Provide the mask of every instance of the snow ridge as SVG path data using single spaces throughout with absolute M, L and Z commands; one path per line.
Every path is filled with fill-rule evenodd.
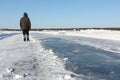
M 42 77 L 40 78 L 43 80 L 75 80 L 71 77 L 71 73 L 73 72 L 66 71 L 65 68 L 63 61 L 61 60 L 56 56 L 55 56 L 53 51 L 51 50 L 44 49 L 41 45 L 41 42 L 38 40 L 33 39 L 33 42 L 35 42 L 35 46 L 37 46 L 37 57 L 40 67 L 39 65 L 40 68 L 39 73 L 42 73 L 38 75 Z

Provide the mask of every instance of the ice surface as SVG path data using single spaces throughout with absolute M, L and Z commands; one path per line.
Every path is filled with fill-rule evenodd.
M 59 57 L 57 58 L 62 58 L 63 62 L 66 64 L 65 67 L 66 69 L 74 72 L 78 74 L 79 74 L 79 76 L 73 75 L 73 77 L 79 80 L 81 79 L 84 80 L 98 80 L 102 79 L 107 80 L 111 80 L 115 78 L 117 79 L 115 80 L 119 80 L 120 77 L 118 76 L 119 74 L 119 72 L 117 72 L 120 68 L 119 69 L 120 63 L 120 57 L 119 53 L 120 49 L 120 44 L 119 40 L 111 39 L 107 37 L 103 39 L 104 38 L 98 37 L 85 37 L 81 36 L 78 34 L 80 36 L 73 35 L 76 34 L 76 31 L 75 32 L 73 31 L 74 34 L 70 35 L 66 34 L 69 32 L 65 31 L 64 30 L 64 34 L 62 34 L 59 32 L 54 32 L 50 31 L 52 32 L 41 32 L 35 33 L 33 34 L 34 38 L 35 38 L 42 42 L 41 43 L 45 49 L 52 49 L 53 53 Z M 108 31 L 102 31 L 102 33 L 106 33 Z M 112 32 L 111 35 L 113 34 L 117 33 Z M 41 35 L 41 37 L 36 36 L 38 35 Z M 66 62 L 65 60 L 67 60 L 67 64 Z M 88 36 L 91 35 L 90 33 Z M 118 35 L 119 31 L 118 33 L 116 35 Z

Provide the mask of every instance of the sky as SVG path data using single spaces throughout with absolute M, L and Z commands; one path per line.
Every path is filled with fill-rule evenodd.
M 120 27 L 120 0 L 0 0 L 0 28 L 1 28 L 20 29 L 19 22 L 20 22 L 20 18 L 22 17 L 24 12 L 27 12 L 30 19 L 31 20 L 32 28 L 87 28 L 92 27 L 96 28 L 105 27 Z

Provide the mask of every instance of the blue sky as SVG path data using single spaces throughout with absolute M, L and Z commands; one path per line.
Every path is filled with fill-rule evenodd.
M 82 28 L 87 27 L 120 27 L 120 0 L 1 0 L 0 3 L 0 28 L 15 28 L 19 29 L 19 21 L 21 17 L 22 17 L 24 12 L 27 12 L 32 24 L 32 28 L 65 28 L 78 27 Z

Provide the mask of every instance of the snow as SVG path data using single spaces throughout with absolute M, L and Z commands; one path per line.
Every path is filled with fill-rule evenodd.
M 71 79 L 71 75 L 66 74 L 64 78 L 66 79 L 64 80 L 70 80 Z
M 42 33 L 52 34 L 57 35 L 59 34 L 64 35 L 69 35 L 74 36 L 87 37 L 96 38 L 103 39 L 116 40 L 120 40 L 120 31 L 104 30 L 94 30 L 90 29 L 92 30 L 88 30 L 74 31 L 63 31 L 65 30 L 61 31 L 43 31 Z
M 60 59 L 56 56 L 54 54 L 52 51 L 53 50 L 46 50 L 40 45 L 40 41 L 38 41 L 34 39 L 31 37 L 31 41 L 29 42 L 23 42 L 22 37 L 22 35 L 17 32 L 18 33 L 11 36 L 5 38 L 1 40 L 0 41 L 0 60 L 0 76 L 1 74 L 0 80 L 29 80 L 27 79 L 32 80 L 65 80 L 64 77 L 67 74 L 71 75 L 71 72 L 67 71 L 64 69 L 64 65 Z M 15 32 L 7 33 L 5 31 L 5 34 L 12 34 Z M 73 80 L 72 78 L 69 80 Z
M 29 42 L 25 42 L 23 41 L 21 32 L 17 31 L 16 32 L 10 31 L 1 31 L 0 34 L 0 80 L 93 80 L 100 79 L 93 76 L 91 75 L 77 74 L 69 70 L 67 70 L 65 65 L 69 60 L 69 58 L 68 57 L 64 57 L 62 60 L 53 49 L 49 49 L 43 46 L 43 42 L 49 38 L 53 38 L 53 37 L 71 41 L 76 43 L 79 44 L 91 46 L 96 48 L 97 50 L 98 48 L 102 50 L 109 51 L 112 53 L 119 54 L 120 52 L 120 31 L 100 30 L 82 30 L 80 31 L 43 31 L 39 32 L 39 31 L 34 32 L 34 31 L 30 33 L 30 40 Z M 76 54 L 81 51 L 79 48 L 71 52 L 72 53 Z M 112 58 L 105 55 L 99 54 L 99 56 L 103 56 L 108 59 L 110 59 Z M 117 63 L 117 60 L 119 63 L 119 59 L 115 59 Z M 111 74 L 114 74 L 114 71 L 111 71 Z M 77 69 L 77 67 L 76 67 L 73 69 Z

